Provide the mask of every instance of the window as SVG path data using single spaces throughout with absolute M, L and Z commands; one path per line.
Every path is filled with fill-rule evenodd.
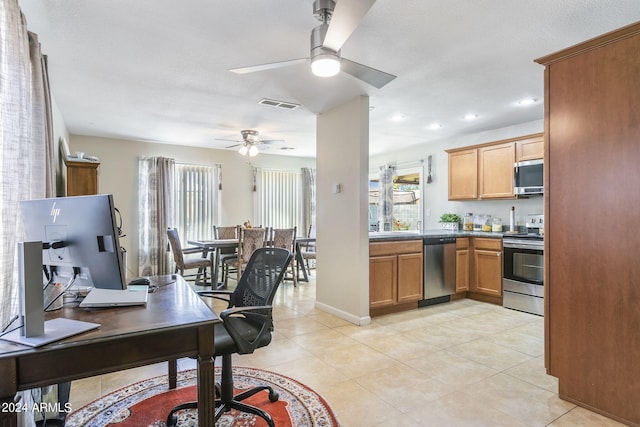
M 213 238 L 213 225 L 220 222 L 220 205 L 221 165 L 210 166 L 183 164 L 176 164 L 174 180 L 175 197 L 174 214 L 174 222 L 179 231 L 182 241 Z
M 420 202 L 422 191 L 422 176 L 423 170 L 422 166 L 410 167 L 397 167 L 386 165 L 381 167 L 379 173 L 371 173 L 369 181 L 369 231 L 387 231 L 416 230 L 421 229 L 422 208 Z
M 278 228 L 284 228 L 297 226 L 299 236 L 308 226 L 304 217 L 303 173 L 299 170 L 295 171 L 260 169 L 254 169 L 255 177 L 255 225 L 268 226 Z

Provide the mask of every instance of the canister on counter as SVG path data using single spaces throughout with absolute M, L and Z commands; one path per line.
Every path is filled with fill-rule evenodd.
M 501 232 L 503 231 L 503 227 L 501 218 L 493 218 L 492 223 L 492 232 Z
M 482 231 L 485 232 L 491 232 L 492 228 L 492 219 L 491 215 L 485 215 L 483 216 Z
M 474 225 L 473 213 L 468 213 L 464 216 L 463 223 L 463 230 L 466 231 L 473 231 Z

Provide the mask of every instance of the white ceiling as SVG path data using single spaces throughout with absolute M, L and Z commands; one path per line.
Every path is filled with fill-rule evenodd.
M 342 48 L 343 57 L 398 76 L 395 80 L 378 90 L 344 73 L 332 78 L 314 77 L 306 64 L 242 75 L 229 72 L 230 68 L 308 57 L 310 31 L 320 23 L 312 17 L 312 0 L 19 0 L 30 30 L 38 34 L 44 53 L 48 55 L 52 93 L 71 134 L 222 148 L 232 143 L 216 139 L 240 139 L 240 129 L 257 129 L 263 139 L 285 140 L 270 146 L 267 153 L 315 157 L 315 115 L 360 95 L 370 95 L 370 154 L 376 154 L 418 144 L 543 118 L 542 101 L 527 108 L 515 104 L 523 97 L 543 98 L 543 69 L 534 59 L 640 20 L 639 0 L 378 0 Z M 289 111 L 257 104 L 262 97 L 301 104 L 301 108 Z M 470 123 L 461 118 L 470 111 L 480 116 Z M 443 125 L 438 131 L 426 128 L 434 121 Z M 396 113 L 405 116 L 399 122 L 391 119 Z

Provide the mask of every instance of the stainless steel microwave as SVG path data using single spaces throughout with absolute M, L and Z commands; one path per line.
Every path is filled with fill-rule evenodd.
M 543 177 L 543 159 L 524 161 L 514 163 L 514 193 L 517 195 L 528 195 L 543 194 L 544 190 Z

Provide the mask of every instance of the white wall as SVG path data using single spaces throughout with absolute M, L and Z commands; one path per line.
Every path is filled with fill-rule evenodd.
M 123 228 L 126 235 L 121 242 L 128 252 L 127 262 L 129 274 L 136 277 L 138 273 L 138 232 L 137 228 L 138 208 L 138 188 L 137 183 L 138 159 L 142 156 L 161 156 L 173 158 L 178 162 L 185 162 L 197 164 L 222 164 L 223 174 L 222 207 L 221 225 L 235 225 L 253 219 L 253 167 L 260 167 L 284 169 L 298 169 L 302 167 L 315 168 L 315 159 L 271 155 L 262 153 L 250 160 L 231 150 L 220 150 L 127 140 L 112 139 L 75 135 L 70 135 L 70 152 L 79 151 L 100 158 L 99 177 L 99 192 L 113 194 L 115 204 L 123 216 Z
M 316 306 L 358 325 L 369 323 L 369 292 L 368 209 L 368 152 L 369 130 L 369 97 L 362 96 L 317 116 L 317 179 L 316 202 L 317 241 Z M 334 193 L 335 185 L 341 185 L 341 192 Z
M 438 222 L 441 213 L 458 213 L 461 217 L 468 212 L 491 215 L 502 219 L 504 224 L 508 224 L 511 207 L 515 205 L 517 225 L 524 226 L 527 214 L 543 214 L 543 197 L 532 197 L 528 199 L 484 201 L 448 201 L 448 155 L 444 150 L 448 149 L 479 144 L 526 135 L 543 132 L 543 119 L 512 126 L 448 139 L 432 143 L 425 144 L 382 155 L 375 156 L 370 159 L 370 171 L 385 163 L 400 164 L 424 159 L 424 169 L 423 226 L 425 230 L 441 228 Z M 432 184 L 426 184 L 427 168 L 426 162 L 428 155 L 432 155 Z

